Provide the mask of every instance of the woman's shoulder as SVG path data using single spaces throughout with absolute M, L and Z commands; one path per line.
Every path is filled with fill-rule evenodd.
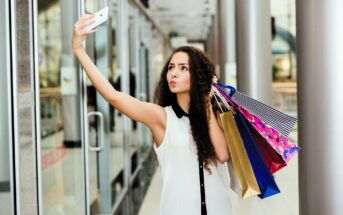
M 159 107 L 160 108 L 156 109 L 157 114 L 160 120 L 159 120 L 161 123 L 161 127 L 164 129 L 162 130 L 166 129 L 167 125 L 168 118 L 169 120 L 173 115 L 173 110 L 171 105 L 167 106 L 162 106 L 158 105 Z
M 170 106 L 165 106 L 167 107 L 160 106 L 159 110 L 163 110 L 164 111 L 159 111 L 158 115 L 159 115 L 161 123 L 157 126 L 152 127 L 151 130 L 153 135 L 154 141 L 156 145 L 156 150 L 160 146 L 165 138 L 168 128 L 167 128 L 170 123 L 170 117 L 171 113 Z

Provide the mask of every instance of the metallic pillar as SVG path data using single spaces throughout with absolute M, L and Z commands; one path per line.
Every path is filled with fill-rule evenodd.
M 239 90 L 267 104 L 271 104 L 272 96 L 272 70 L 271 47 L 271 29 L 270 6 L 270 1 L 268 0 L 259 1 L 253 0 L 236 0 L 236 24 L 237 52 L 238 86 Z
M 36 142 L 39 137 L 37 135 L 39 127 L 37 122 L 36 101 L 35 99 L 37 82 L 38 79 L 36 71 L 38 65 L 35 63 L 37 59 L 35 41 L 34 19 L 33 17 L 36 12 L 36 7 L 35 2 L 26 0 L 17 1 L 10 0 L 10 28 L 11 34 L 10 38 L 11 60 L 11 76 L 13 114 L 12 115 L 13 133 L 13 153 L 15 182 L 15 214 L 40 214 L 38 206 L 38 195 L 37 168 L 38 164 Z
M 237 76 L 236 53 L 236 37 L 235 32 L 236 34 L 235 27 L 235 0 L 220 0 L 218 8 L 220 22 L 220 72 L 221 82 L 231 86 L 236 87 L 237 83 Z
M 10 145 L 12 142 L 11 138 L 10 125 L 9 127 L 11 113 L 12 111 L 10 105 L 10 95 L 11 95 L 9 78 L 10 76 L 9 53 L 10 53 L 9 46 L 9 40 L 10 42 L 9 33 L 9 18 L 8 11 L 4 11 L 8 9 L 7 2 L 1 2 L 1 25 L 7 27 L 0 27 L 0 47 L 5 47 L 1 50 L 0 57 L 0 63 L 3 76 L 0 80 L 0 94 L 2 99 L 0 101 L 0 136 L 2 140 L 0 144 L 0 193 L 3 189 L 3 185 L 9 185 L 10 179 Z
M 342 140 L 343 128 L 342 124 L 343 118 L 343 16 L 343 1 L 339 0 L 303 0 L 301 1 L 296 1 L 297 41 L 298 62 L 297 69 L 298 77 L 299 135 L 299 143 L 302 148 L 299 158 L 300 215 L 330 215 L 343 214 L 343 138 Z
M 71 48 L 71 42 L 63 42 L 62 44 L 61 69 L 60 73 L 61 85 L 61 91 L 63 110 L 69 110 L 67 111 L 63 111 L 64 141 L 66 145 L 72 145 L 81 146 L 81 133 L 79 127 L 80 118 L 79 105 L 79 92 L 77 91 L 78 75 L 79 72 L 76 68 L 77 63 L 75 61 L 74 55 Z M 71 41 L 72 37 L 73 27 L 77 20 L 77 1 L 62 0 L 60 1 L 61 13 L 61 29 L 62 41 Z M 64 89 L 66 85 L 73 85 L 74 90 L 68 90 Z

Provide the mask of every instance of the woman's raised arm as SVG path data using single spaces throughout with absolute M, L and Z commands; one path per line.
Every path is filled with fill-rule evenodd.
M 88 34 L 95 32 L 95 30 L 87 30 L 84 28 L 96 20 L 93 15 L 84 15 L 75 23 L 72 39 L 72 49 L 75 55 L 84 69 L 93 85 L 102 96 L 112 105 L 122 113 L 126 115 L 130 118 L 139 122 L 143 123 L 149 127 L 149 128 L 154 130 L 156 127 L 165 126 L 166 114 L 164 110 L 161 106 L 151 103 L 141 101 L 127 94 L 117 91 L 113 87 L 109 82 L 101 73 L 93 62 L 87 54 L 83 47 L 83 42 L 86 38 Z

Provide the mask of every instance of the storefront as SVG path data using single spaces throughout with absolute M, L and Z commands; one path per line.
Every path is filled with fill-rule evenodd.
M 1 35 L 1 57 L 1 70 L 4 75 L 1 79 L 0 129 L 2 140 L 0 144 L 0 202 L 1 214 L 46 214 L 136 214 L 141 204 L 151 177 L 155 170 L 157 162 L 152 155 L 152 138 L 147 127 L 132 121 L 110 106 L 95 90 L 76 60 L 71 50 L 71 36 L 74 24 L 80 15 L 86 13 L 93 13 L 105 6 L 109 6 L 110 19 L 86 40 L 85 48 L 102 73 L 113 85 L 116 89 L 129 94 L 141 100 L 151 101 L 156 76 L 151 69 L 161 67 L 164 48 L 163 37 L 153 29 L 152 25 L 136 4 L 118 0 L 104 1 L 89 0 L 75 1 L 60 0 L 32 1 L 2 1 L 1 6 Z

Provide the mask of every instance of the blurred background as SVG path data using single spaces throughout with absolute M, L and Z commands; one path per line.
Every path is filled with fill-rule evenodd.
M 150 132 L 144 125 L 134 122 L 109 105 L 96 91 L 80 67 L 71 50 L 71 36 L 74 24 L 82 14 L 95 12 L 109 5 L 109 20 L 98 28 L 97 32 L 87 37 L 85 45 L 88 54 L 114 87 L 143 101 L 151 101 L 163 66 L 173 49 L 186 45 L 194 46 L 206 52 L 215 64 L 219 82 L 236 87 L 240 91 L 300 120 L 290 135 L 291 140 L 302 148 L 300 154 L 293 159 L 286 168 L 274 175 L 282 193 L 261 201 L 258 197 L 242 200 L 232 193 L 234 214 L 281 215 L 330 215 L 343 214 L 343 183 L 342 159 L 343 145 L 341 135 L 343 115 L 343 41 L 343 2 L 338 0 L 320 1 L 316 0 L 82 0 L 1 0 L 0 5 L 0 68 L 2 77 L 0 83 L 0 215 L 23 214 L 68 215 L 85 214 L 158 215 L 161 187 L 161 178 Z

